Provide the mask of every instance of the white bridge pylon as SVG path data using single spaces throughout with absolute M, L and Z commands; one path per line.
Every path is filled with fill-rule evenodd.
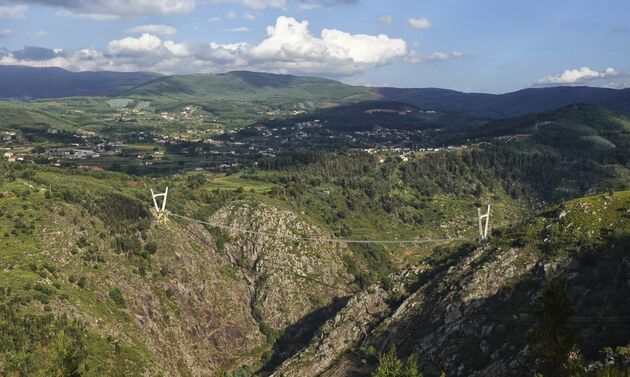
M 487 206 L 487 211 L 486 213 L 482 215 L 481 210 L 479 207 L 477 207 L 478 217 L 479 232 L 481 240 L 487 240 L 488 229 L 489 225 L 490 211 L 490 205 Z
M 156 194 L 152 188 L 151 192 L 154 205 L 155 209 L 158 214 L 159 218 L 160 216 L 165 213 L 166 204 L 168 193 L 168 186 L 167 186 L 164 193 L 160 193 Z M 162 198 L 161 205 L 161 207 L 158 203 L 158 198 Z

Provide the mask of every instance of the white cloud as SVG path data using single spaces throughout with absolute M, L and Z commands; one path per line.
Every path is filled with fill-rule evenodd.
M 302 10 L 310 10 L 339 5 L 352 5 L 358 3 L 359 0 L 297 0 L 298 4 L 298 8 Z
M 559 74 L 545 77 L 538 80 L 531 85 L 535 87 L 543 87 L 561 85 L 579 85 L 597 87 L 602 87 L 618 89 L 630 88 L 630 72 L 626 71 L 618 71 L 611 67 L 601 71 L 597 71 L 587 67 L 581 67 L 576 69 L 568 69 Z
M 432 25 L 426 17 L 421 17 L 423 18 L 411 18 L 407 19 L 407 22 L 408 26 L 417 30 L 424 30 L 431 29 Z
M 391 15 L 385 15 L 380 17 L 379 18 L 379 22 L 383 25 L 387 27 L 391 27 L 393 24 L 393 19 Z
M 215 17 L 217 16 L 209 18 L 209 20 L 208 21 L 212 23 L 221 21 L 221 18 L 219 17 Z
M 462 53 L 457 51 L 449 52 L 439 52 L 425 53 L 414 51 L 407 56 L 408 60 L 413 63 L 419 63 L 428 62 L 443 61 L 456 60 L 464 58 L 466 56 Z
M 0 4 L 0 19 L 4 19 L 9 18 L 11 19 L 24 18 L 29 9 L 28 5 L 4 5 Z
M 105 58 L 103 54 L 96 50 L 90 49 L 86 49 L 78 51 L 72 54 L 67 55 L 61 50 L 56 49 L 55 51 L 51 50 L 53 56 L 44 60 L 37 60 L 25 58 L 18 58 L 13 54 L 4 55 L 0 54 L 0 65 L 26 65 L 36 67 L 61 67 L 75 71 L 98 70 L 105 70 L 114 68 L 118 69 L 118 67 L 113 67 Z
M 1 0 L 0 9 L 0 18 L 22 18 L 28 10 L 30 5 L 40 5 L 53 7 L 59 9 L 59 15 L 104 21 L 115 20 L 123 18 L 157 15 L 163 15 L 189 13 L 200 3 L 221 3 L 238 4 L 253 10 L 262 10 L 270 8 L 285 9 L 290 1 L 297 4 L 301 8 L 310 8 L 349 4 L 355 4 L 359 0 Z
M 319 9 L 323 7 L 319 4 L 313 3 L 299 3 L 298 5 L 298 9 L 307 11 L 312 10 Z
M 228 29 L 224 31 L 240 33 L 241 32 L 248 32 L 252 30 L 246 27 L 235 27 L 237 28 Z
M 120 15 L 111 14 L 89 13 L 75 13 L 70 11 L 66 9 L 61 9 L 55 13 L 60 16 L 77 19 L 82 19 L 98 21 L 111 21 L 118 20 L 122 18 Z
M 180 44 L 175 42 L 169 41 L 163 41 L 163 46 L 172 54 L 179 57 L 188 56 L 189 52 L 188 47 L 184 44 Z
M 108 43 L 108 50 L 114 54 L 131 54 L 154 51 L 162 46 L 162 41 L 155 35 L 144 33 L 139 38 L 131 37 L 127 37 L 120 40 L 114 40 Z
M 0 39 L 7 37 L 13 34 L 14 33 L 13 30 L 7 29 L 0 29 Z
M 252 21 L 256 20 L 256 16 L 254 14 L 250 13 L 246 13 L 242 15 L 243 19 L 250 21 Z
M 28 34 L 29 36 L 38 37 L 45 37 L 49 35 L 49 32 L 45 30 L 36 30 L 38 31 L 29 32 Z
M 537 80 L 536 84 L 574 84 L 583 83 L 597 79 L 607 78 L 618 74 L 614 69 L 610 67 L 601 72 L 595 71 L 585 66 L 575 69 L 566 69 L 562 74 L 548 76 L 544 78 Z
M 438 52 L 425 54 L 408 50 L 405 40 L 384 35 L 351 34 L 337 29 L 323 29 L 318 36 L 310 32 L 308 21 L 299 21 L 290 17 L 278 17 L 275 24 L 267 27 L 266 36 L 258 43 L 198 43 L 178 42 L 146 32 L 138 36 L 131 36 L 109 42 L 106 53 L 88 49 L 72 53 L 35 47 L 17 51 L 6 51 L 0 54 L 0 64 L 18 64 L 38 66 L 58 66 L 72 70 L 109 70 L 134 71 L 138 70 L 171 73 L 213 72 L 240 69 L 245 69 L 284 73 L 295 73 L 322 74 L 328 76 L 348 76 L 401 61 L 416 63 L 460 58 L 462 54 L 458 52 L 446 53 Z
M 270 8 L 282 8 L 286 6 L 287 0 L 211 0 L 211 3 L 228 3 L 239 4 L 251 9 L 260 10 Z
M 146 33 L 157 35 L 174 35 L 177 33 L 177 29 L 171 26 L 166 25 L 154 24 L 148 24 L 146 25 L 141 25 L 128 30 L 129 32 L 141 34 Z
M 193 10 L 196 4 L 196 0 L 5 0 L 6 3 L 20 3 L 21 5 L 8 6 L 11 8 L 27 7 L 26 4 L 37 5 L 41 5 L 59 8 L 58 14 L 66 16 L 92 19 L 102 21 L 113 20 L 122 18 L 152 15 L 163 15 L 181 13 L 187 13 Z
M 383 34 L 376 36 L 361 34 L 354 35 L 334 29 L 323 29 L 320 37 L 313 36 L 308 29 L 308 21 L 299 22 L 293 18 L 287 17 L 279 17 L 274 26 L 267 27 L 267 38 L 258 45 L 252 48 L 251 53 L 255 59 L 269 62 L 273 61 L 275 66 L 281 71 L 297 70 L 321 72 L 326 71 L 340 73 L 351 73 L 361 71 L 369 67 L 387 65 L 407 54 L 405 40 L 390 38 Z

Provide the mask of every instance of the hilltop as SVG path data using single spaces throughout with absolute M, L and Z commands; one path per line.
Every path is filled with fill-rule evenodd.
M 365 88 L 346 85 L 337 81 L 313 77 L 261 73 L 244 71 L 235 71 L 222 74 L 204 74 L 167 76 L 139 86 L 126 92 L 122 96 L 128 96 L 180 100 L 207 103 L 226 101 L 245 102 L 254 102 L 258 101 L 282 104 L 289 103 L 298 103 L 307 108 L 351 102 L 369 99 L 373 97 Z

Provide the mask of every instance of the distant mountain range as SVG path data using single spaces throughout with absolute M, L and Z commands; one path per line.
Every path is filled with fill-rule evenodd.
M 388 88 L 377 88 L 376 92 L 385 100 L 402 102 L 414 105 L 422 109 L 430 110 L 467 113 L 471 115 L 495 118 L 509 117 L 550 110 L 575 103 L 586 103 L 603 106 L 615 111 L 626 113 L 630 113 L 630 89 L 619 90 L 603 88 L 564 86 L 560 87 L 538 88 L 531 88 L 503 94 L 465 93 L 451 90 L 434 88 L 410 89 Z
M 158 78 L 160 74 L 141 72 L 109 72 L 105 71 L 97 72 L 71 72 L 57 67 L 43 68 L 38 68 L 19 66 L 0 66 L 0 98 L 15 98 L 28 99 L 74 97 L 79 96 L 114 96 L 125 90 L 135 87 Z
M 331 106 L 343 103 L 377 99 L 411 104 L 425 110 L 466 113 L 473 116 L 489 118 L 502 118 L 549 110 L 575 103 L 587 103 L 603 106 L 622 113 L 630 114 L 630 89 L 621 90 L 586 87 L 566 87 L 532 88 L 504 94 L 465 93 L 452 90 L 433 88 L 404 89 L 396 88 L 371 88 L 347 85 L 336 81 L 322 78 L 239 71 L 222 74 L 206 74 L 163 76 L 154 73 L 134 72 L 71 72 L 58 68 L 36 68 L 16 66 L 0 66 L 0 98 L 53 98 L 83 96 L 125 96 L 161 99 L 172 102 L 183 101 L 193 101 L 197 103 L 223 101 L 267 101 L 275 105 L 294 104 L 309 107 Z

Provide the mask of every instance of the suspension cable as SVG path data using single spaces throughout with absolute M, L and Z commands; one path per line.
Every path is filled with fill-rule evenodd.
M 463 237 L 447 238 L 425 239 L 399 240 L 381 240 L 359 239 L 344 239 L 321 237 L 299 236 L 283 235 L 275 233 L 237 228 L 235 227 L 204 221 L 171 212 L 172 211 L 165 210 L 164 212 L 171 216 L 209 226 L 218 228 L 237 233 L 253 235 L 259 235 L 285 239 L 293 241 L 304 241 L 330 243 L 359 244 L 419 244 L 436 242 L 437 243 L 446 243 L 456 241 L 465 240 L 468 239 Z

